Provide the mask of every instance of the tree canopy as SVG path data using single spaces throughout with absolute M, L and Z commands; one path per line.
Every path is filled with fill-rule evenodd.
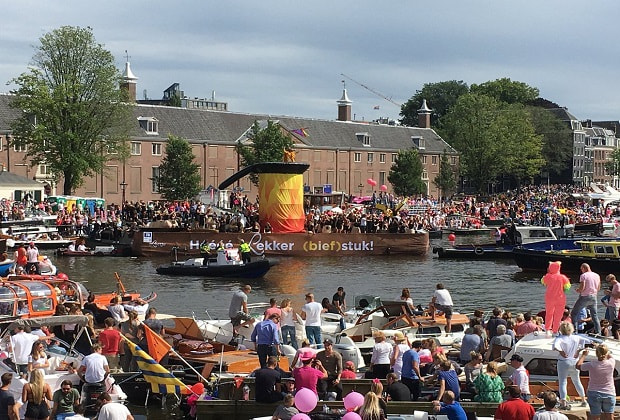
M 530 179 L 537 174 L 544 163 L 541 153 L 541 136 L 536 135 L 529 119 L 529 115 L 522 105 L 507 105 L 490 96 L 479 94 L 468 94 L 461 96 L 453 108 L 441 121 L 440 133 L 461 155 L 461 172 L 479 192 L 485 192 L 487 184 L 501 175 L 514 176 L 519 181 Z
M 10 106 L 24 112 L 12 125 L 14 145 L 24 147 L 32 165 L 46 164 L 56 181 L 62 176 L 64 194 L 70 194 L 83 183 L 83 178 L 103 171 L 106 163 L 111 160 L 120 159 L 127 155 L 127 141 L 131 122 L 131 110 L 119 85 L 121 75 L 115 66 L 112 54 L 96 41 L 90 28 L 64 26 L 41 36 L 29 70 L 12 81 L 19 87 L 11 92 L 16 96 Z
M 428 106 L 432 109 L 431 120 L 431 125 L 435 126 L 438 120 L 449 111 L 449 110 L 456 102 L 460 96 L 469 92 L 467 84 L 462 81 L 451 80 L 437 83 L 427 83 L 419 90 L 402 106 L 400 114 L 402 116 L 400 123 L 407 126 L 418 126 L 419 120 L 417 110 L 421 108 L 424 99 L 426 99 Z
M 157 181 L 159 186 L 159 191 L 164 199 L 169 200 L 181 200 L 190 199 L 196 196 L 201 190 L 200 183 L 201 179 L 199 171 L 199 165 L 194 162 L 194 155 L 191 146 L 188 141 L 180 137 L 169 135 L 165 151 L 165 155 L 159 167 L 159 177 Z
M 470 93 L 480 94 L 492 97 L 498 101 L 510 104 L 526 104 L 535 101 L 539 94 L 539 90 L 524 83 L 523 82 L 513 81 L 509 78 L 501 78 L 496 80 L 483 83 L 478 85 L 473 83 L 470 88 Z
M 395 194 L 405 196 L 411 196 L 417 194 L 422 194 L 427 192 L 426 184 L 422 180 L 423 167 L 417 149 L 400 150 L 388 176 L 388 181 L 392 184 Z
M 448 196 L 455 192 L 456 188 L 456 175 L 455 168 L 450 164 L 449 157 L 445 150 L 441 157 L 439 171 L 437 175 L 433 181 L 434 185 L 438 188 L 443 196 Z
M 248 143 L 238 143 L 237 147 L 237 151 L 240 156 L 242 166 L 246 167 L 257 163 L 270 162 L 279 162 L 283 161 L 284 153 L 285 150 L 292 150 L 294 145 L 291 136 L 284 134 L 279 124 L 271 120 L 267 122 L 266 127 L 262 129 L 258 121 L 253 124 L 251 131 L 248 136 L 250 140 Z M 258 185 L 258 178 L 254 173 L 250 177 L 253 184 Z

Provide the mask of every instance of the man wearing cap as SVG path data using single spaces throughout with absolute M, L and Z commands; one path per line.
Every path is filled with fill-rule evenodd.
M 327 372 L 320 361 L 315 360 L 315 353 L 311 350 L 305 350 L 299 354 L 299 358 L 302 363 L 301 367 L 293 369 L 293 376 L 295 380 L 295 385 L 297 390 L 305 387 L 313 391 L 318 397 L 317 386 L 318 380 L 328 376 Z
M 269 356 L 279 356 L 280 352 L 279 350 L 280 342 L 279 333 L 277 325 L 280 319 L 280 315 L 277 313 L 272 313 L 269 318 L 257 324 L 251 334 L 251 341 L 255 343 L 260 365 L 263 368 L 267 367 L 267 360 Z
M 306 304 L 303 305 L 301 309 L 301 315 L 305 322 L 305 332 L 310 344 L 316 344 L 317 348 L 321 347 L 321 314 L 323 311 L 322 305 L 314 300 L 314 295 L 308 292 L 305 296 Z
M 510 365 L 514 368 L 514 372 L 512 374 L 509 379 L 511 384 L 517 386 L 520 390 L 520 398 L 527 402 L 528 402 L 531 396 L 530 392 L 529 383 L 529 376 L 527 371 L 523 365 L 523 359 L 520 355 L 515 353 L 511 357 L 510 361 Z
M 417 340 L 412 343 L 412 348 L 403 354 L 403 366 L 401 374 L 401 380 L 409 389 L 412 401 L 417 401 L 420 396 L 420 386 L 421 376 L 419 366 L 420 360 L 418 352 L 422 346 L 421 340 Z
M 342 400 L 343 387 L 340 383 L 341 376 L 343 369 L 342 360 L 342 356 L 333 349 L 333 343 L 331 339 L 326 339 L 323 341 L 324 347 L 324 351 L 316 353 L 316 360 L 320 361 L 322 365 L 328 373 L 328 377 L 323 379 L 319 379 L 317 386 L 322 400 L 327 400 L 326 396 L 328 391 L 336 391 L 336 400 L 338 401 Z

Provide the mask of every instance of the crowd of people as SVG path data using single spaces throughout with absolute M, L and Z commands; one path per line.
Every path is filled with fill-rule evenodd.
M 616 363 L 605 344 L 590 347 L 591 340 L 580 334 L 590 332 L 605 336 L 619 337 L 620 284 L 612 273 L 606 276 L 607 286 L 601 294 L 601 278 L 586 264 L 582 264 L 579 284 L 575 289 L 577 296 L 572 309 L 566 305 L 566 294 L 571 283 L 563 281 L 558 267 L 550 266 L 550 273 L 542 279 L 547 293 L 547 308 L 535 314 L 528 312 L 515 315 L 498 307 L 494 308 L 491 316 L 485 319 L 483 310 L 474 311 L 464 334 L 457 357 L 448 358 L 447 352 L 432 338 L 410 342 L 403 333 L 397 332 L 390 343 L 382 331 L 374 331 L 375 341 L 369 367 L 363 377 L 388 383 L 383 392 L 376 396 L 379 401 L 416 401 L 423 397 L 431 399 L 439 412 L 452 416 L 464 394 L 473 401 L 500 403 L 496 418 L 549 418 L 549 411 L 571 408 L 567 392 L 568 379 L 572 379 L 581 406 L 586 407 L 593 418 L 610 419 L 615 403 L 614 371 Z M 357 378 L 355 364 L 343 360 L 330 339 L 321 337 L 321 313 L 332 311 L 341 314 L 346 310 L 346 292 L 340 287 L 331 299 L 325 298 L 319 304 L 312 293 L 305 294 L 305 303 L 298 312 L 305 321 L 305 339 L 299 347 L 294 336 L 295 313 L 288 298 L 279 305 L 274 298 L 264 317 L 255 327 L 251 338 L 256 344 L 261 368 L 255 372 L 257 383 L 256 400 L 260 402 L 280 401 L 301 388 L 311 389 L 321 400 L 343 399 L 342 379 Z M 514 370 L 510 378 L 501 378 L 498 362 L 525 336 L 534 332 L 553 339 L 552 349 L 557 352 L 557 374 L 559 386 L 559 398 L 554 394 L 543 395 L 545 414 L 535 413 L 529 401 L 532 397 L 529 384 L 529 374 L 523 364 L 523 356 L 514 352 L 508 362 Z M 236 292 L 229 311 L 231 319 L 236 326 L 253 322 L 247 311 L 247 295 L 252 289 L 247 285 Z M 443 313 L 448 319 L 452 313 L 452 300 L 444 285 L 440 283 L 433 294 L 428 310 L 430 314 Z M 279 370 L 280 344 L 289 344 L 298 349 L 289 372 Z M 608 310 L 605 318 L 599 321 L 597 317 L 599 294 L 603 295 L 602 301 Z M 561 310 L 553 310 L 549 295 L 562 293 Z M 590 380 L 586 389 L 580 384 L 579 370 L 589 372 Z M 408 289 L 404 289 L 400 298 L 414 309 Z M 584 361 L 590 350 L 595 352 L 596 360 Z M 465 384 L 458 382 L 461 372 L 465 378 Z M 511 417 L 516 411 L 520 417 Z M 435 391 L 429 394 L 429 386 Z

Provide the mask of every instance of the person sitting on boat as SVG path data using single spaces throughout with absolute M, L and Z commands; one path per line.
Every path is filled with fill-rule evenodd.
M 114 319 L 118 324 L 126 320 L 127 318 L 124 308 L 122 304 L 122 296 L 115 296 L 110 303 L 108 309 Z
M 71 242 L 68 246 L 67 250 L 70 252 L 74 252 L 76 251 L 76 247 L 74 242 Z
M 537 411 L 534 415 L 533 420 L 568 420 L 568 417 L 564 414 L 559 412 L 557 408 L 558 402 L 557 394 L 553 391 L 543 391 L 543 397 L 544 409 Z
M 87 248 L 85 244 L 85 240 L 83 239 L 77 239 L 79 240 L 75 242 L 79 242 L 77 246 L 77 251 L 80 252 L 86 252 L 87 250 Z
M 493 361 L 496 356 L 497 358 L 502 349 L 510 349 L 513 345 L 513 339 L 510 335 L 506 333 L 507 329 L 505 325 L 497 325 L 497 332 L 496 336 L 491 339 L 489 343 L 489 347 L 486 356 L 486 360 Z
M 446 391 L 443 396 L 442 401 L 433 401 L 433 407 L 434 411 L 438 414 L 442 414 L 447 416 L 448 420 L 466 420 L 467 416 L 464 410 L 455 397 L 454 393 L 451 391 Z
M 492 361 L 487 364 L 486 372 L 481 372 L 474 381 L 474 385 L 476 390 L 476 394 L 474 397 L 474 401 L 479 402 L 493 402 L 498 403 L 503 401 L 503 392 L 505 385 L 498 373 L 498 366 L 496 362 Z

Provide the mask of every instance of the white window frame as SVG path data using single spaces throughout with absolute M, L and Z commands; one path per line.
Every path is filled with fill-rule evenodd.
M 361 162 L 361 152 L 354 152 L 354 162 L 359 163 Z
M 136 156 L 141 155 L 141 142 L 131 142 L 131 149 L 130 154 Z
M 374 153 L 372 152 L 368 152 L 367 155 L 367 163 L 373 163 L 374 161 Z
M 384 153 L 380 153 L 379 156 L 379 162 L 382 163 L 386 163 L 386 154 Z
M 154 166 L 152 167 L 151 176 L 151 187 L 152 193 L 158 193 L 160 192 L 158 179 L 160 175 L 160 167 L 158 166 Z
M 152 144 L 152 155 L 155 156 L 161 156 L 162 154 L 162 143 L 155 142 L 153 143 Z
M 13 145 L 14 152 L 23 152 L 23 153 L 27 152 L 28 148 L 26 144 L 20 144 L 22 145 L 14 144 Z

